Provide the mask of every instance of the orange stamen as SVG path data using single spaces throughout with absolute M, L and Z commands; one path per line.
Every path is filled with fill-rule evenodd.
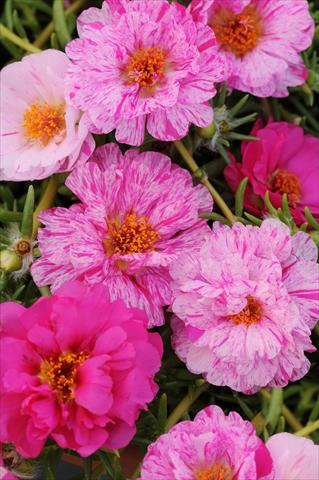
M 165 60 L 166 56 L 163 50 L 159 47 L 151 47 L 137 50 L 134 52 L 126 69 L 126 73 L 129 84 L 138 83 L 142 87 L 152 87 L 164 76 Z
M 43 145 L 47 145 L 50 140 L 55 136 L 60 135 L 65 128 L 65 107 L 63 104 L 49 105 L 45 102 L 44 103 L 32 104 L 25 112 L 23 126 L 25 130 L 25 135 L 29 140 L 41 143 Z
M 243 57 L 247 53 L 254 49 L 263 33 L 262 28 L 261 18 L 255 6 L 253 5 L 249 5 L 244 8 L 240 14 L 236 14 L 229 9 L 222 7 L 214 12 L 212 19 L 210 24 L 216 36 L 218 43 L 226 50 L 230 51 L 239 57 Z
M 108 231 L 108 236 L 103 241 L 104 250 L 108 257 L 115 253 L 126 254 L 150 252 L 156 248 L 156 243 L 160 238 L 159 234 L 152 225 L 150 225 L 146 216 L 139 217 L 134 213 L 128 213 L 122 223 L 117 219 L 107 221 Z
M 250 295 L 247 298 L 247 304 L 238 314 L 228 315 L 228 319 L 232 321 L 236 324 L 243 324 L 247 326 L 259 322 L 262 316 L 262 312 L 263 312 L 261 304 Z
M 74 391 L 78 367 L 82 365 L 90 356 L 82 352 L 79 353 L 63 353 L 57 357 L 51 357 L 42 361 L 40 369 L 39 377 L 43 383 L 47 383 L 51 389 L 55 391 L 58 399 L 64 402 L 74 399 Z
M 302 188 L 301 183 L 297 175 L 293 173 L 288 172 L 282 169 L 278 169 L 273 174 L 270 179 L 270 187 L 272 191 L 280 193 L 280 195 L 287 194 L 287 198 L 289 206 L 296 207 L 301 198 L 301 194 Z
M 198 480 L 232 480 L 233 477 L 229 467 L 219 464 L 215 464 L 214 466 L 210 467 L 201 467 L 195 470 L 195 479 Z

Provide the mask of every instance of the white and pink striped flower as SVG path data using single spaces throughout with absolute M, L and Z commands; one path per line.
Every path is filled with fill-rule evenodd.
M 253 393 L 264 387 L 282 387 L 304 376 L 311 365 L 304 352 L 314 350 L 310 337 L 310 328 L 314 327 L 319 315 L 319 266 L 317 262 L 317 248 L 308 234 L 301 232 L 291 236 L 289 228 L 278 220 L 266 219 L 260 227 L 247 226 L 237 223 L 231 228 L 215 223 L 212 233 L 206 238 L 200 249 L 181 256 L 169 267 L 173 281 L 173 295 L 172 310 L 178 316 L 173 319 L 173 346 L 177 354 L 186 364 L 190 371 L 203 374 L 207 381 L 215 385 L 226 385 L 237 391 Z
M 53 292 L 67 280 L 76 279 L 90 283 L 107 283 L 112 300 L 121 298 L 130 306 L 137 306 L 145 311 L 150 319 L 149 326 L 160 325 L 164 323 L 162 306 L 170 304 L 171 298 L 170 278 L 167 267 L 182 252 L 199 245 L 209 229 L 205 221 L 197 217 L 200 210 L 211 210 L 213 201 L 204 186 L 193 187 L 190 173 L 171 163 L 170 159 L 162 154 L 154 152 L 139 153 L 132 149 L 123 156 L 117 144 L 108 144 L 97 149 L 89 162 L 73 171 L 65 183 L 80 199 L 82 203 L 73 205 L 69 208 L 56 208 L 41 212 L 39 219 L 47 226 L 39 230 L 39 247 L 43 256 L 32 265 L 31 271 L 37 286 L 51 285 Z
M 169 141 L 181 138 L 187 134 L 190 124 L 206 128 L 213 120 L 213 111 L 208 102 L 216 93 L 214 83 L 223 81 L 225 77 L 224 63 L 217 51 L 216 40 L 210 28 L 200 23 L 195 23 L 190 13 L 181 5 L 177 3 L 170 4 L 165 0 L 150 1 L 106 0 L 103 4 L 102 9 L 90 8 L 82 13 L 78 20 L 78 30 L 80 38 L 74 40 L 67 45 L 66 51 L 72 62 L 67 79 L 69 97 L 74 106 L 84 111 L 92 132 L 99 133 L 109 133 L 116 128 L 116 139 L 120 142 L 132 145 L 142 145 L 146 128 L 152 136 L 160 140 Z
M 307 0 L 191 0 L 190 9 L 196 22 L 203 22 L 211 27 L 216 37 L 219 51 L 222 55 L 229 71 L 228 83 L 230 87 L 262 97 L 272 96 L 279 97 L 289 96 L 287 88 L 300 85 L 307 79 L 307 70 L 299 53 L 311 46 L 314 29 L 314 22 L 309 12 L 309 5 Z

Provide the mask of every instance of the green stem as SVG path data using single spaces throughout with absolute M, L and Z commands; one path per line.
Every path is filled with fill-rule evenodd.
M 40 34 L 36 40 L 33 45 L 36 47 L 41 47 L 47 42 L 54 30 L 54 27 L 53 22 L 50 22 Z M 87 0 L 75 0 L 65 11 L 65 15 L 66 17 L 73 13 L 77 12 L 80 9 L 87 3 Z
M 21 38 L 12 32 L 7 28 L 4 25 L 0 24 L 0 39 L 1 37 L 8 40 L 14 44 L 20 47 L 26 51 L 32 53 L 37 53 L 41 51 L 38 47 L 30 43 L 26 40 L 21 39 Z
M 292 429 L 296 432 L 303 429 L 303 426 L 299 421 L 288 408 L 283 403 L 282 408 L 282 413 L 285 419 Z M 260 392 L 262 396 L 270 401 L 271 395 L 267 390 L 263 389 Z
M 232 224 L 236 222 L 236 218 L 235 217 L 227 205 L 208 179 L 204 177 L 200 180 L 206 187 L 209 191 L 214 200 L 224 215 L 229 221 Z M 198 165 L 184 145 L 181 141 L 177 140 L 174 144 L 176 148 L 181 155 L 185 162 L 193 173 L 197 173 L 200 169 Z
M 203 383 L 192 391 L 189 392 L 181 401 L 175 408 L 168 418 L 165 425 L 165 431 L 169 431 L 172 426 L 176 424 L 189 409 L 191 406 L 197 399 L 209 386 L 209 384 L 203 381 L 201 381 L 205 383 Z
M 33 223 L 33 227 L 32 238 L 36 238 L 38 229 L 40 225 L 40 223 L 38 219 L 38 215 L 40 211 L 50 208 L 52 205 L 57 191 L 58 185 L 56 180 L 54 176 L 51 176 L 44 192 L 37 207 L 34 212 Z
M 311 433 L 319 429 L 319 419 L 314 422 L 307 425 L 303 428 L 294 433 L 296 434 L 294 435 L 303 436 L 307 436 Z
M 50 297 L 51 295 L 51 294 L 50 290 L 48 286 L 43 286 L 45 287 L 38 287 L 38 289 L 42 296 L 45 296 Z

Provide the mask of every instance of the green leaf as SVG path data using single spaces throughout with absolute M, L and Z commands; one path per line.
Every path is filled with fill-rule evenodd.
M 242 108 L 246 103 L 249 98 L 249 94 L 246 94 L 231 108 L 229 112 L 232 117 L 235 117 L 237 114 Z
M 163 393 L 160 398 L 159 402 L 158 411 L 158 421 L 160 429 L 164 432 L 167 419 L 167 395 L 164 393 Z
M 241 217 L 243 213 L 244 205 L 244 198 L 247 185 L 248 181 L 248 177 L 245 177 L 240 183 L 238 188 L 237 189 L 235 197 L 235 215 Z
M 271 397 L 270 399 L 268 412 L 266 416 L 267 423 L 268 427 L 269 425 L 270 433 L 274 432 L 278 422 L 280 416 L 282 411 L 283 401 L 283 392 L 281 388 L 273 388 L 271 393 Z
M 92 480 L 92 457 L 88 457 L 83 459 L 84 465 L 84 479 L 87 480 Z
M 107 453 L 102 450 L 99 450 L 97 453 L 104 467 L 105 471 L 106 474 L 110 476 L 111 480 L 112 479 L 114 478 L 114 474 L 112 465 L 109 459 L 109 457 Z
M 215 221 L 219 221 L 224 224 L 230 226 L 230 223 L 226 218 L 219 214 L 214 212 L 201 212 L 199 215 L 200 218 L 204 218 L 209 219 Z
M 70 42 L 71 38 L 70 34 L 68 30 L 65 14 L 63 3 L 61 0 L 54 0 L 52 10 L 53 8 L 53 19 L 54 29 L 57 35 L 59 43 L 63 49 L 68 42 Z
M 239 395 L 237 392 L 233 392 L 233 394 L 237 401 L 240 407 L 250 421 L 251 420 L 253 419 L 255 415 L 254 413 L 245 402 Z
M 18 11 L 14 9 L 13 14 L 13 20 L 14 28 L 17 34 L 23 39 L 24 39 L 28 40 L 26 32 L 19 17 Z
M 32 185 L 30 185 L 27 194 L 26 199 L 24 205 L 23 213 L 20 230 L 21 232 L 22 238 L 28 239 L 32 237 L 33 223 L 34 204 L 35 200 L 34 189 Z
M 264 200 L 269 212 L 276 217 L 278 216 L 278 212 L 277 210 L 272 204 L 269 197 L 269 191 L 266 191 L 264 198 Z
M 4 17 L 6 26 L 12 31 L 13 29 L 13 18 L 12 14 L 13 8 L 13 4 L 12 0 L 6 0 L 4 8 Z
M 52 8 L 43 1 L 41 0 L 18 0 L 18 3 L 21 5 L 26 5 L 35 8 L 35 9 L 47 14 L 51 17 L 52 15 Z M 63 4 L 63 2 L 64 1 L 60 0 L 60 3 Z
M 319 230 L 319 224 L 315 219 L 311 213 L 308 207 L 305 207 L 304 212 L 305 215 L 309 223 L 315 230 Z
M 22 220 L 22 212 L 15 212 L 7 210 L 1 209 L 0 210 L 0 221 L 6 223 L 14 222 L 18 222 Z
M 216 144 L 216 148 L 219 153 L 228 165 L 229 164 L 231 163 L 231 161 L 226 150 L 221 143 L 217 142 Z
M 227 138 L 231 139 L 231 140 L 250 141 L 258 141 L 261 139 L 258 137 L 249 135 L 245 135 L 235 132 L 230 132 L 226 134 Z
M 244 216 L 254 224 L 260 226 L 262 223 L 262 219 L 261 219 L 250 214 L 246 212 L 244 212 Z
M 56 446 L 51 446 L 53 447 L 48 448 L 44 460 L 44 472 L 45 480 L 56 480 L 56 467 L 61 455 L 62 451 Z

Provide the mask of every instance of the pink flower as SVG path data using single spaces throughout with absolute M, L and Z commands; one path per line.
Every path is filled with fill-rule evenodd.
M 78 30 L 80 38 L 69 43 L 66 50 L 73 63 L 69 69 L 67 81 L 69 97 L 74 105 L 84 111 L 92 132 L 107 133 L 116 129 L 116 139 L 120 142 L 132 145 L 142 145 L 144 137 L 145 127 L 153 137 L 166 141 L 174 140 L 186 136 L 191 122 L 201 127 L 208 126 L 212 121 L 213 113 L 208 101 L 217 93 L 213 83 L 222 81 L 225 76 L 223 63 L 217 52 L 216 42 L 209 27 L 195 23 L 190 13 L 178 3 L 169 4 L 166 0 L 149 1 L 107 0 L 103 4 L 102 9 L 90 8 L 82 13 L 78 20 Z
M 0 137 L 1 141 L 0 172 L 0 179 L 14 181 L 41 179 L 49 176 L 54 173 L 72 170 L 75 165 L 86 161 L 94 149 L 94 140 L 84 123 L 80 111 L 69 104 L 65 98 L 64 87 L 64 82 L 67 69 L 70 62 L 65 54 L 56 50 L 49 49 L 43 52 L 26 56 L 21 61 L 10 64 L 1 71 L 1 124 Z
M 310 439 L 300 437 L 287 433 L 280 433 L 270 437 L 266 444 L 273 461 L 275 473 L 275 478 L 279 480 L 314 480 L 318 477 L 319 457 L 319 446 L 314 444 Z
M 265 210 L 263 199 L 266 191 L 269 191 L 270 200 L 276 208 L 282 207 L 282 195 L 286 193 L 291 212 L 296 222 L 300 224 L 306 220 L 303 212 L 305 206 L 309 207 L 314 216 L 319 220 L 319 200 L 318 196 L 319 174 L 319 139 L 311 135 L 305 135 L 301 127 L 285 122 L 270 122 L 263 128 L 261 121 L 257 121 L 251 134 L 259 137 L 259 141 L 242 142 L 242 163 L 238 163 L 230 153 L 232 163 L 226 167 L 224 172 L 226 180 L 235 192 L 241 180 L 247 176 L 249 181 L 245 198 L 245 207 L 254 214 L 261 215 Z
M 111 303 L 105 286 L 88 287 L 78 282 L 69 282 L 51 297 L 43 297 L 27 309 L 15 303 L 2 304 L 3 331 L 1 338 L 1 404 L 0 441 L 13 443 L 23 457 L 35 457 L 40 453 L 48 437 L 52 437 L 61 447 L 74 450 L 84 457 L 102 447 L 113 449 L 126 446 L 135 433 L 135 422 L 139 414 L 154 397 L 158 389 L 152 378 L 161 366 L 162 344 L 159 334 L 147 333 L 147 316 L 140 310 L 127 308 L 121 300 Z
M 67 280 L 77 279 L 91 283 L 107 283 L 112 300 L 121 297 L 129 306 L 137 306 L 146 311 L 150 321 L 149 326 L 160 325 L 164 323 L 162 306 L 170 304 L 171 298 L 170 278 L 167 267 L 181 252 L 200 244 L 201 240 L 209 229 L 205 221 L 198 219 L 198 211 L 212 209 L 212 200 L 204 186 L 192 186 L 191 175 L 185 170 L 171 163 L 170 159 L 164 155 L 154 152 L 139 153 L 131 150 L 122 155 L 117 145 L 108 144 L 96 150 L 91 161 L 73 171 L 66 181 L 66 185 L 79 197 L 82 203 L 66 208 L 57 208 L 41 212 L 40 219 L 47 226 L 39 231 L 39 246 L 43 256 L 32 265 L 32 275 L 38 285 L 51 285 L 53 291 Z
M 148 447 L 148 452 L 143 461 L 140 480 L 200 480 L 219 479 L 254 480 L 258 479 L 273 480 L 274 476 L 271 458 L 267 449 L 263 443 L 257 436 L 253 425 L 249 422 L 244 420 L 235 412 L 230 412 L 227 417 L 218 406 L 209 406 L 198 413 L 193 421 L 185 421 L 177 424 L 166 434 L 161 435 L 155 442 Z
M 200 373 L 213 385 L 226 385 L 237 391 L 253 393 L 266 386 L 281 387 L 304 376 L 311 365 L 303 352 L 315 350 L 310 341 L 310 327 L 315 326 L 319 313 L 319 266 L 316 262 L 317 250 L 313 241 L 306 233 L 300 232 L 292 237 L 287 226 L 276 220 L 269 219 L 264 221 L 260 228 L 237 223 L 231 228 L 215 222 L 213 230 L 203 243 L 199 251 L 194 251 L 182 255 L 171 265 L 170 272 L 173 278 L 173 295 L 172 310 L 180 318 L 173 319 L 173 347 L 178 356 L 184 361 L 191 372 Z
M 192 0 L 190 9 L 195 20 L 209 25 L 214 32 L 221 53 L 229 71 L 228 83 L 230 87 L 262 97 L 272 96 L 279 97 L 284 97 L 288 95 L 287 87 L 297 86 L 303 83 L 307 76 L 307 71 L 299 53 L 310 46 L 314 31 L 314 23 L 309 13 L 307 0 Z

